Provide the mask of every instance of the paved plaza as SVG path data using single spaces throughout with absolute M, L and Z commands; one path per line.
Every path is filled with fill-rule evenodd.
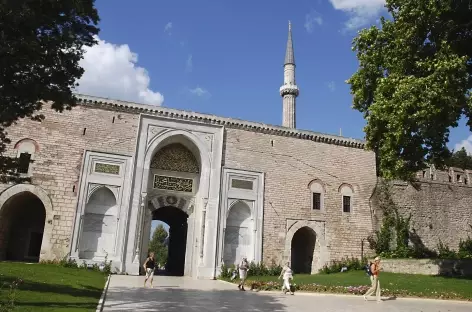
M 252 292 L 248 291 L 244 292 L 238 291 L 236 286 L 224 282 L 207 280 L 194 280 L 189 278 L 156 276 L 154 280 L 154 289 L 143 288 L 142 284 L 145 277 L 115 275 L 111 278 L 104 311 L 134 311 L 138 312 L 149 311 L 177 311 L 181 312 L 198 311 L 226 311 L 293 312 L 324 311 L 322 312 L 347 311 L 377 312 L 381 310 L 387 312 L 472 312 L 472 303 L 430 300 L 408 299 L 384 300 L 381 304 L 374 301 L 365 302 L 362 297 L 354 296 L 305 294 L 299 293 L 292 296 L 278 293 Z

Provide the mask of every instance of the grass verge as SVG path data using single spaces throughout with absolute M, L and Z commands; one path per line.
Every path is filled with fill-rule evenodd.
M 18 279 L 22 280 L 15 295 L 15 307 L 14 311 L 19 311 L 23 312 L 30 311 L 95 311 L 97 305 L 101 295 L 106 279 L 106 275 L 100 272 L 76 268 L 67 268 L 56 265 L 48 264 L 33 264 L 0 262 L 0 284 L 7 283 L 11 283 Z M 0 302 L 5 302 L 8 292 L 5 288 L 0 293 Z
M 472 279 L 407 274 L 385 273 L 379 275 L 381 289 L 383 297 L 415 297 L 426 298 L 463 300 L 472 301 Z M 370 286 L 370 281 L 368 276 L 362 271 L 352 271 L 343 273 L 304 275 L 295 275 L 292 283 L 297 291 L 354 294 L 359 295 L 364 294 Z M 260 290 L 276 290 L 280 291 L 282 286 L 282 281 L 273 276 L 253 276 L 248 278 L 247 285 Z

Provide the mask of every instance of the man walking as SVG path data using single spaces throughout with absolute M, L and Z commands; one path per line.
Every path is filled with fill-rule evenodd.
M 375 291 L 376 299 L 377 303 L 381 302 L 381 294 L 379 278 L 380 264 L 380 259 L 381 258 L 377 257 L 374 259 L 374 263 L 371 264 L 371 270 L 372 274 L 371 278 L 372 286 L 365 294 L 363 299 L 367 301 L 367 296 L 372 296 Z
M 248 262 L 245 256 L 243 258 L 239 266 L 240 283 L 238 286 L 238 287 L 241 291 L 245 291 L 244 286 L 245 281 L 247 277 L 248 263 Z

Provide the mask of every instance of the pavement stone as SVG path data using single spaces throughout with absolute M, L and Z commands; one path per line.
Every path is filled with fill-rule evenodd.
M 194 311 L 225 311 L 229 312 L 244 311 L 275 312 L 308 312 L 317 311 L 330 312 L 339 311 L 386 312 L 468 312 L 472 311 L 472 303 L 452 301 L 412 299 L 395 299 L 383 298 L 382 303 L 376 303 L 374 298 L 366 302 L 359 296 L 350 296 L 326 294 L 296 294 L 292 296 L 274 292 L 263 292 L 239 291 L 235 285 L 219 281 L 205 280 L 199 280 L 183 277 L 154 276 L 154 288 L 143 288 L 144 276 L 112 275 L 103 311 L 134 311 L 138 312 L 151 311 L 187 312 Z

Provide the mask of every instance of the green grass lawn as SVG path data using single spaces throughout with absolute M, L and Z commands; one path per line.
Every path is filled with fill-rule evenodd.
M 22 278 L 23 282 L 18 288 L 16 295 L 16 311 L 95 311 L 97 305 L 106 281 L 106 275 L 100 272 L 82 269 L 66 268 L 55 265 L 0 262 L 0 284 L 6 282 L 10 283 L 14 281 L 18 278 Z M 5 289 L 0 292 L 0 299 L 5 300 L 7 293 Z
M 399 274 L 382 272 L 379 277 L 383 296 L 388 296 L 421 297 L 472 300 L 472 279 L 453 278 L 433 276 L 406 274 Z M 369 278 L 364 271 L 352 271 L 343 273 L 304 275 L 294 275 L 293 283 L 300 285 L 316 284 L 328 287 L 321 291 L 331 292 L 348 292 L 342 288 L 351 286 L 355 287 L 365 285 L 370 287 L 370 282 Z M 252 281 L 275 282 L 281 282 L 276 277 L 264 276 L 262 277 L 248 277 L 247 286 Z M 310 291 L 310 287 L 304 287 L 300 289 Z M 319 287 L 313 287 L 314 291 L 320 290 Z

